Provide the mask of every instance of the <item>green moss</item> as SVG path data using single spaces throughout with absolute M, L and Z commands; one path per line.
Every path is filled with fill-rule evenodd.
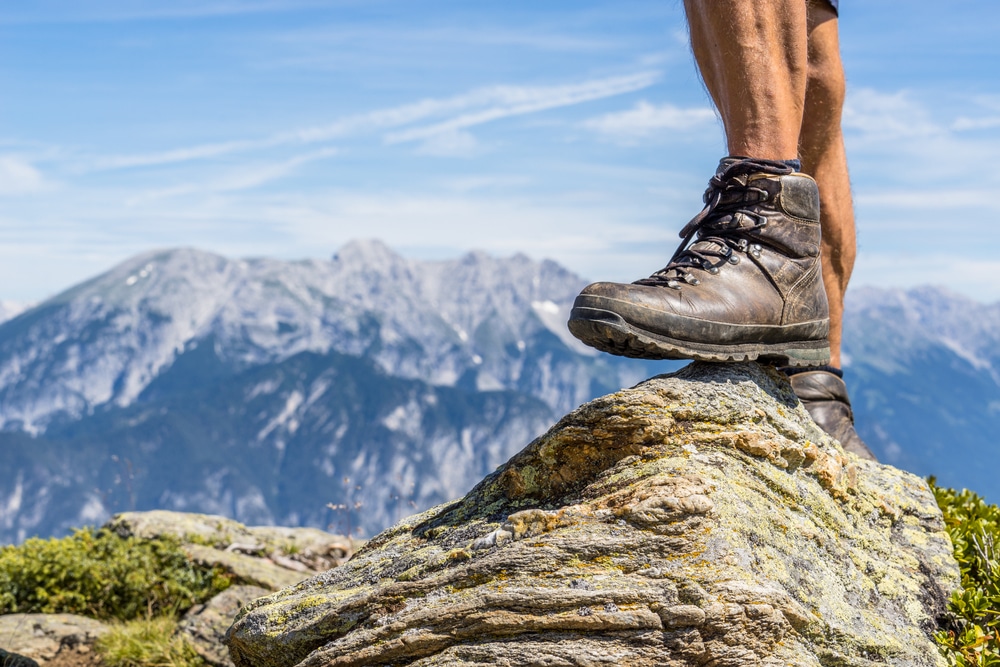
M 953 594 L 949 607 L 951 616 L 948 623 L 934 635 L 949 665 L 955 667 L 989 667 L 1000 666 L 1000 507 L 988 504 L 976 494 L 967 490 L 958 491 L 937 487 L 932 477 L 930 484 L 944 516 L 945 523 L 954 547 L 954 555 L 960 566 L 962 588 Z
M 197 565 L 189 561 L 176 540 L 165 538 L 148 540 L 132 537 L 123 538 L 112 532 L 83 528 L 68 537 L 57 539 L 30 539 L 21 545 L 0 547 L 0 614 L 17 613 L 76 613 L 100 619 L 130 620 L 145 616 L 175 616 L 194 604 L 203 602 L 230 585 L 231 578 L 220 570 Z
M 112 626 L 109 632 L 98 640 L 95 647 L 102 660 L 102 664 L 108 667 L 202 667 L 206 664 L 197 654 L 189 642 L 182 636 L 176 634 L 176 620 L 165 617 L 150 619 L 139 619 Z

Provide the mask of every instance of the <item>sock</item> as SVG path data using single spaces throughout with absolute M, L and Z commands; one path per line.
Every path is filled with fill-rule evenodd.
M 775 173 L 788 173 L 786 170 L 793 172 L 797 172 L 801 170 L 801 162 L 798 158 L 787 160 L 770 160 L 754 158 L 750 158 L 745 156 L 733 156 L 731 155 L 726 157 L 721 161 L 720 168 L 731 165 L 738 162 L 752 164 L 766 171 L 772 171 Z
M 824 366 L 804 367 L 792 368 L 794 367 L 783 367 L 780 369 L 785 375 L 790 376 L 805 372 L 818 371 L 823 371 L 831 373 L 842 379 L 843 379 L 843 373 L 842 369 L 829 365 Z

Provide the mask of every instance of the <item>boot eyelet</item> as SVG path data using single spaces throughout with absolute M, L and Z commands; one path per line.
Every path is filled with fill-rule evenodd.
M 740 259 L 737 255 L 733 254 L 728 258 L 729 263 L 734 265 L 739 264 L 740 260 Z
M 714 275 L 719 273 L 719 268 L 714 266 L 712 266 L 707 269 L 709 273 Z

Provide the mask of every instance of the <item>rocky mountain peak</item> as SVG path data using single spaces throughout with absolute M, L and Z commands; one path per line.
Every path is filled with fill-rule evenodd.
M 350 241 L 336 251 L 331 260 L 337 272 L 344 274 L 356 273 L 362 271 L 370 271 L 392 273 L 406 268 L 410 262 L 394 251 L 382 241 L 377 239 L 360 239 Z

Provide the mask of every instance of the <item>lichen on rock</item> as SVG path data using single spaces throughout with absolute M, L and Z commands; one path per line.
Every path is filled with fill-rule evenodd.
M 458 501 L 411 517 L 373 539 L 345 565 L 253 602 L 243 609 L 226 636 L 237 667 L 404 665 L 485 665 L 780 666 L 941 665 L 931 634 L 951 590 L 958 586 L 958 572 L 938 508 L 924 481 L 910 474 L 849 455 L 814 425 L 780 374 L 759 364 L 697 364 L 588 403 L 575 410 Z

